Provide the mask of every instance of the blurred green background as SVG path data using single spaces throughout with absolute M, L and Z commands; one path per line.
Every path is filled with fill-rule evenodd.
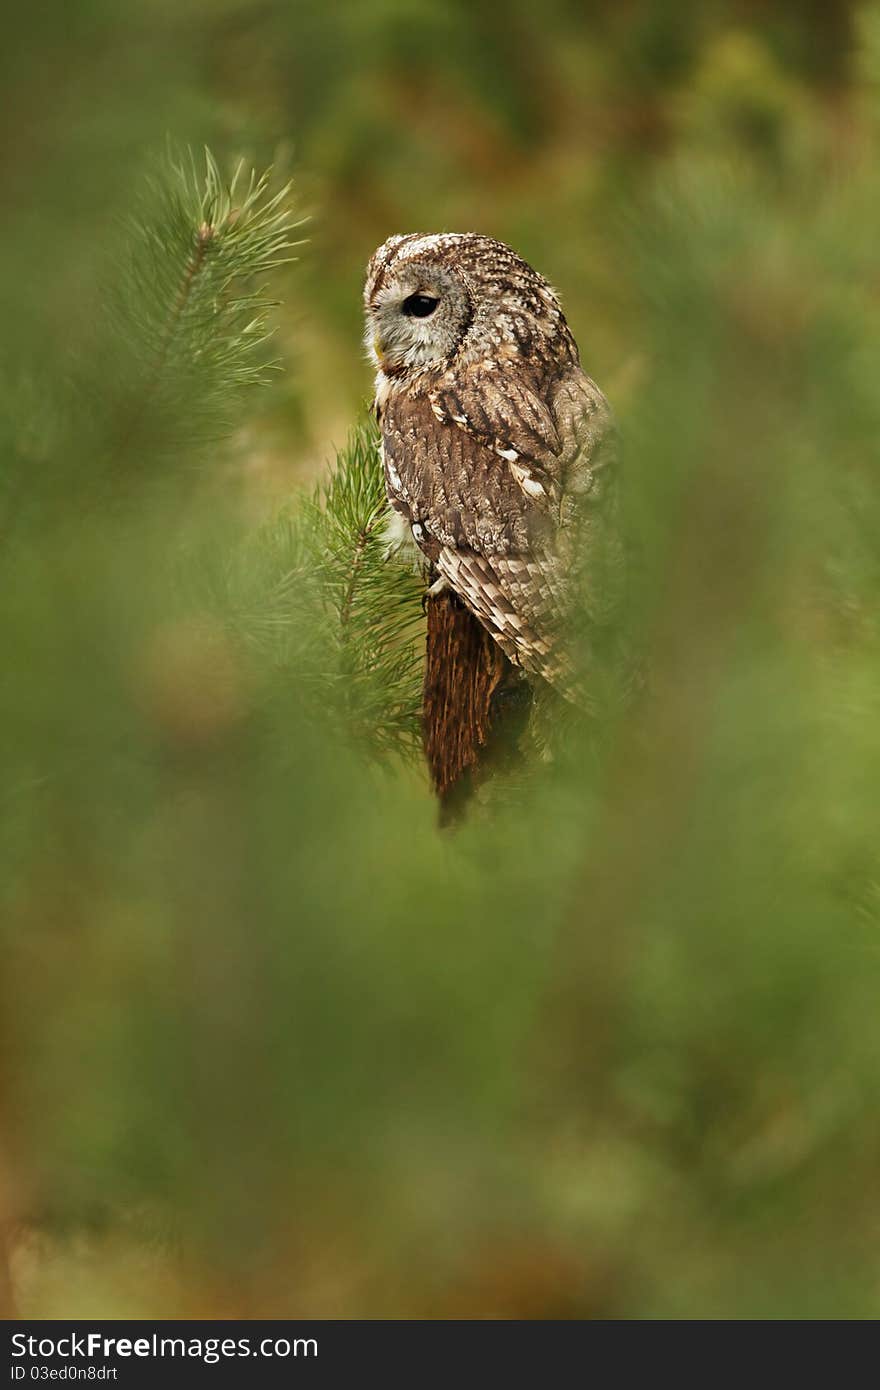
M 879 1010 L 880 494 L 878 490 L 880 7 L 842 3 L 622 0 L 588 3 L 236 0 L 53 1 L 5 16 L 0 257 L 2 515 L 0 885 L 3 942 L 0 1175 L 8 1280 L 24 1316 L 875 1317 L 880 1309 L 880 1015 Z M 310 618 L 299 613 L 282 539 L 304 484 L 327 468 L 371 388 L 361 345 L 361 271 L 374 246 L 395 231 L 478 230 L 508 240 L 559 288 L 585 363 L 615 404 L 624 437 L 627 515 L 640 558 L 633 597 L 651 668 L 651 700 L 613 721 L 601 756 L 575 730 L 568 754 L 443 836 L 418 761 L 359 738 L 377 698 L 335 679 L 339 698 L 320 709 L 300 658 Z M 171 405 L 156 397 L 136 326 L 121 339 L 108 329 L 131 231 L 152 209 L 147 169 L 168 138 L 292 177 L 294 211 L 310 219 L 298 264 L 272 275 L 282 371 L 267 389 L 230 393 L 231 430 L 212 430 L 195 371 Z M 117 449 L 120 401 L 139 424 Z

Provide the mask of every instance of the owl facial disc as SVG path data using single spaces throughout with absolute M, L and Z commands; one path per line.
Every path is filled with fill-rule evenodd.
M 389 376 L 396 376 L 444 365 L 456 351 L 471 321 L 472 307 L 466 284 L 451 268 L 421 259 L 412 259 L 401 255 L 366 287 L 366 343 L 371 360 Z

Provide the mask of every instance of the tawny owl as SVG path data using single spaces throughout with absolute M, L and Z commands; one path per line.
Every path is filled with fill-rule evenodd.
M 366 342 L 377 367 L 375 408 L 381 431 L 388 500 L 437 574 L 436 585 L 451 587 L 514 663 L 571 695 L 574 689 L 569 636 L 577 612 L 592 626 L 607 624 L 617 605 L 623 559 L 616 526 L 616 470 L 612 416 L 605 396 L 581 368 L 577 348 L 552 287 L 507 245 L 478 234 L 415 234 L 390 237 L 371 257 L 365 282 Z

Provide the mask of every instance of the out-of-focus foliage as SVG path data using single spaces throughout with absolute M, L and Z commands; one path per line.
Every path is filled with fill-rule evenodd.
M 383 0 L 327 6 L 234 0 L 151 0 L 134 8 L 84 0 L 10 14 L 0 60 L 7 113 L 0 265 L 3 323 L 0 452 L 7 520 L 0 553 L 2 1026 L 2 1222 L 21 1311 L 39 1315 L 875 1316 L 878 1284 L 880 809 L 880 527 L 877 267 L 880 11 L 843 4 L 510 4 Z M 415 228 L 475 228 L 509 239 L 560 286 L 587 365 L 615 402 L 625 446 L 627 516 L 639 557 L 632 600 L 650 670 L 650 696 L 612 721 L 601 762 L 585 736 L 451 836 L 439 834 L 423 776 L 396 754 L 411 727 L 416 578 L 385 565 L 370 435 L 355 435 L 321 501 L 298 482 L 343 439 L 369 386 L 359 344 L 360 266 L 385 235 Z M 119 349 L 110 309 L 145 168 L 167 133 L 294 176 L 297 208 L 315 212 L 302 266 L 272 275 L 287 371 L 259 392 L 223 357 L 206 302 L 208 373 L 184 361 L 154 429 L 134 430 L 124 456 L 98 447 L 121 391 L 152 406 L 149 334 Z M 178 263 L 160 259 L 150 285 L 122 295 L 135 325 Z M 163 202 L 148 197 L 149 225 L 170 230 Z

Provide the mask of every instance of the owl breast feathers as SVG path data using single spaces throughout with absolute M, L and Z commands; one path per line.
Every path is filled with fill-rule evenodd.
M 507 246 L 477 234 L 394 236 L 376 251 L 368 267 L 365 294 L 367 344 L 377 368 L 375 409 L 381 429 L 387 496 L 438 576 L 476 616 L 512 662 L 573 695 L 571 631 L 578 612 L 592 625 L 607 625 L 618 606 L 623 564 L 616 522 L 616 473 L 613 422 L 606 398 L 580 367 L 577 348 L 551 286 Z

